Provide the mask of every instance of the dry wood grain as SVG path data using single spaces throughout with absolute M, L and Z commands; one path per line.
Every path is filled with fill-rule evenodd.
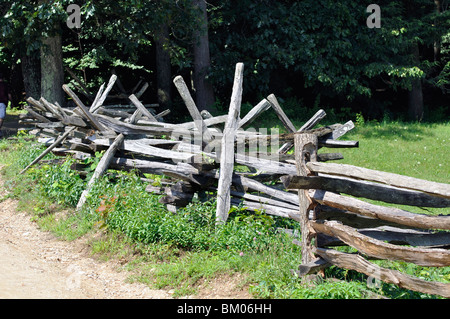
M 421 279 L 404 274 L 398 271 L 384 268 L 369 262 L 362 257 L 357 255 L 339 252 L 331 249 L 315 248 L 314 252 L 328 262 L 342 268 L 354 270 L 365 274 L 373 278 L 389 283 L 391 283 L 403 288 L 430 294 L 442 296 L 446 298 L 450 298 L 450 284 L 448 283 L 434 282 Z
M 325 163 L 309 163 L 307 168 L 317 173 L 322 173 L 343 176 L 376 182 L 398 187 L 425 192 L 437 196 L 450 198 L 450 184 L 439 183 L 388 172 L 384 172 L 345 164 Z
M 269 109 L 271 105 L 266 99 L 264 99 L 249 111 L 244 118 L 241 119 L 238 124 L 238 128 L 243 128 L 250 125 L 253 121 L 265 111 Z
M 450 248 L 450 233 L 446 232 L 437 232 L 437 233 L 407 229 L 403 229 L 389 226 L 382 226 L 375 228 L 359 228 L 358 232 L 366 236 L 385 242 L 398 245 L 405 245 L 418 246 L 426 248 L 443 248 L 447 249 Z M 321 234 L 318 234 L 318 247 L 333 246 L 341 246 L 346 244 L 336 238 Z
M 225 222 L 228 217 L 228 213 L 230 209 L 230 186 L 232 182 L 235 154 L 235 144 L 236 132 L 238 128 L 241 104 L 242 100 L 243 80 L 243 76 L 244 64 L 239 62 L 236 66 L 234 81 L 232 94 L 227 121 L 225 125 L 224 134 L 222 139 L 220 159 L 220 173 L 217 191 L 217 199 L 216 218 L 217 222 Z
M 450 230 L 450 216 L 435 216 L 413 213 L 393 207 L 386 207 L 368 203 L 364 201 L 346 196 L 339 195 L 334 193 L 321 190 L 310 190 L 309 193 L 313 200 L 321 204 L 344 210 L 347 210 L 368 217 L 376 218 L 416 228 Z
M 326 112 L 325 111 L 321 109 L 314 114 L 297 132 L 300 133 L 305 131 L 310 130 L 322 119 L 326 116 Z M 293 147 L 294 147 L 294 142 L 286 142 L 278 151 L 278 153 L 285 154 Z
M 213 137 L 210 131 L 207 126 L 204 122 L 202 117 L 192 97 L 186 84 L 181 76 L 176 76 L 173 81 L 188 110 L 190 114 L 193 119 L 196 126 L 199 131 L 202 132 L 202 135 L 206 143 L 213 139 Z
M 445 267 L 450 266 L 450 251 L 443 249 L 430 249 L 402 246 L 387 243 L 364 235 L 360 233 L 353 228 L 339 223 L 335 221 L 324 221 L 323 223 L 312 221 L 310 222 L 315 231 L 335 237 L 346 243 L 346 244 L 355 248 L 362 253 L 376 258 L 392 260 L 397 260 L 414 263 L 421 266 L 432 267 Z
M 309 177 L 303 176 L 293 176 L 286 187 L 289 189 L 320 189 L 337 193 L 343 193 L 349 195 L 380 201 L 402 205 L 406 205 L 422 207 L 432 207 L 441 208 L 450 207 L 450 200 L 442 197 L 432 196 L 426 193 L 404 189 L 383 184 L 357 180 L 328 175 L 326 176 L 313 176 Z

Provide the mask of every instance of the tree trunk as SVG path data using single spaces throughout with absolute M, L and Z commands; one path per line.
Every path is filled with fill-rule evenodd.
M 434 49 L 434 61 L 438 61 L 440 57 L 441 47 L 441 41 L 440 37 L 439 37 L 435 39 L 433 47 Z M 439 14 L 441 13 L 441 1 L 439 0 L 435 0 L 436 9 L 436 13 Z M 438 21 L 435 21 L 435 26 L 438 27 Z
M 10 68 L 10 72 L 9 81 L 10 90 L 9 92 L 11 95 L 11 107 L 15 107 L 19 106 L 19 101 L 20 103 L 23 99 L 23 86 L 22 73 L 20 67 L 20 65 L 16 64 L 12 64 Z
M 3 16 L 7 13 L 11 6 L 11 4 L 7 3 L 0 3 L 0 15 Z
M 60 34 L 56 34 L 42 39 L 41 54 L 41 96 L 52 103 L 57 102 L 63 107 L 65 104 L 64 93 L 61 86 L 64 84 L 64 74 L 62 58 L 62 39 Z
M 419 121 L 422 119 L 423 113 L 423 101 L 422 84 L 420 79 L 416 79 L 412 84 L 412 89 L 409 93 L 408 110 L 409 118 L 412 120 Z
M 422 119 L 423 115 L 424 107 L 423 103 L 422 80 L 420 79 L 415 79 L 412 83 L 412 87 L 408 94 L 408 115 L 411 120 L 418 121 Z M 417 63 L 419 63 L 420 56 L 419 53 L 419 48 L 417 42 L 412 49 L 414 57 Z
M 158 102 L 161 108 L 165 109 L 170 108 L 172 99 L 171 92 L 172 88 L 171 71 L 171 64 L 169 52 L 163 47 L 168 44 L 169 38 L 169 30 L 168 26 L 164 23 L 159 31 L 159 32 L 155 38 L 156 56 L 157 82 L 157 90 Z
M 41 96 L 41 69 L 40 52 L 38 51 L 28 55 L 24 54 L 21 58 L 21 64 L 24 86 L 26 94 L 26 98 L 33 97 L 34 99 L 39 100 Z
M 206 0 L 193 0 L 193 5 L 199 9 L 198 24 L 198 28 L 194 33 L 194 77 L 194 86 L 196 93 L 196 103 L 199 110 L 206 110 L 211 111 L 211 107 L 215 101 L 213 89 L 212 85 L 207 81 L 206 76 L 210 67 L 210 57 L 208 31 L 208 20 L 206 8 Z

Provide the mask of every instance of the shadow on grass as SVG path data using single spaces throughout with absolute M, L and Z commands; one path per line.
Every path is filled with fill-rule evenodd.
M 1 131 L 3 135 L 0 138 L 7 138 L 12 136 L 16 136 L 19 129 L 33 127 L 31 126 L 23 123 L 19 123 L 20 118 L 19 115 L 15 115 L 7 114 L 4 120 L 3 127 L 2 125 Z
M 431 129 L 436 124 L 428 123 L 413 123 L 391 122 L 393 123 L 371 124 L 373 123 L 366 124 L 362 126 L 357 126 L 352 133 L 357 134 L 365 139 L 386 139 L 384 140 L 400 139 L 404 141 L 412 142 L 421 140 L 425 137 L 432 137 L 435 135 Z M 348 137 L 352 137 L 350 133 Z

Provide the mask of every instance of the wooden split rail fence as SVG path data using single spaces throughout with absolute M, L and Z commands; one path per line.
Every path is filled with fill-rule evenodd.
M 77 210 L 82 208 L 94 183 L 108 168 L 120 170 L 135 170 L 140 173 L 143 181 L 148 182 L 147 191 L 162 196 L 159 201 L 172 211 L 189 204 L 196 195 L 217 191 L 217 203 L 216 218 L 218 223 L 226 222 L 231 205 L 242 205 L 248 210 L 294 219 L 300 222 L 302 235 L 302 264 L 297 272 L 303 276 L 333 264 L 365 273 L 378 279 L 394 283 L 412 290 L 418 290 L 450 297 L 449 284 L 433 283 L 411 277 L 371 264 L 359 255 L 341 253 L 327 247 L 346 244 L 355 247 L 360 253 L 371 257 L 402 260 L 428 266 L 450 266 L 448 232 L 433 232 L 450 229 L 449 217 L 413 214 L 396 208 L 389 208 L 366 203 L 339 193 L 394 203 L 431 207 L 447 207 L 449 202 L 449 185 L 435 183 L 342 165 L 325 163 L 344 158 L 340 153 L 317 153 L 321 147 L 334 148 L 358 147 L 358 141 L 337 140 L 355 126 L 350 122 L 314 128 L 327 114 L 321 109 L 298 130 L 286 115 L 275 96 L 271 94 L 242 117 L 240 111 L 243 86 L 243 63 L 237 63 L 228 115 L 212 116 L 207 112 L 198 110 L 187 86 L 180 75 L 175 78 L 174 83 L 193 121 L 175 124 L 163 120 L 170 110 L 165 110 L 159 113 L 145 105 L 139 99 L 148 87 L 146 83 L 134 94 L 130 95 L 127 107 L 121 108 L 104 105 L 117 80 L 114 74 L 107 83 L 103 84 L 88 108 L 66 84 L 63 88 L 77 108 L 63 108 L 42 98 L 38 100 L 29 97 L 28 114 L 21 120 L 36 127 L 30 132 L 39 137 L 39 141 L 48 145 L 47 149 L 20 173 L 25 172 L 49 153 L 83 159 L 94 156 L 96 152 L 105 151 L 77 204 Z M 268 133 L 266 128 L 252 129 L 249 124 L 269 110 L 274 111 L 288 134 Z M 77 163 L 72 168 L 86 175 L 81 164 Z M 157 183 L 144 173 L 161 175 Z M 401 246 L 393 243 L 425 247 L 421 248 Z M 415 230 L 404 230 L 408 226 Z M 420 232 L 416 228 L 427 229 Z
M 306 275 L 332 265 L 361 272 L 373 279 L 395 284 L 411 290 L 438 295 L 450 298 L 450 284 L 429 281 L 404 274 L 398 271 L 380 267 L 366 259 L 381 259 L 401 261 L 428 267 L 450 267 L 450 215 L 430 215 L 413 213 L 406 210 L 390 206 L 382 206 L 358 199 L 363 198 L 398 205 L 439 208 L 450 207 L 450 185 L 349 165 L 317 162 L 317 138 L 309 133 L 295 136 L 296 155 L 298 174 L 282 177 L 286 189 L 298 189 L 300 212 L 294 218 L 301 223 L 302 243 L 302 263 L 297 273 L 301 275 Z M 347 245 L 356 249 L 358 253 L 343 253 L 330 247 Z

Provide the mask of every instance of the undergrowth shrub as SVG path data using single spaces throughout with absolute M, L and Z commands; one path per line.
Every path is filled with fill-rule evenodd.
M 2 149 L 9 151 L 2 155 L 2 162 L 11 167 L 10 171 L 16 174 L 20 171 L 26 167 L 38 156 L 45 150 L 45 146 L 26 140 L 23 135 L 18 135 L 17 140 L 18 141 L 12 142 L 5 140 L 2 141 Z M 44 159 L 54 158 L 53 154 L 48 154 Z
M 271 237 L 279 227 L 295 227 L 296 223 L 290 223 L 267 215 L 262 212 L 252 213 L 246 211 L 242 208 L 236 208 L 230 215 L 228 222 L 222 225 L 216 225 L 215 217 L 216 201 L 212 199 L 203 202 L 195 200 L 186 207 L 179 210 L 175 214 L 167 210 L 164 205 L 157 202 L 160 197 L 149 193 L 145 191 L 145 185 L 135 176 L 128 174 L 120 174 L 112 184 L 105 178 L 99 181 L 93 189 L 87 203 L 90 208 L 88 213 L 97 215 L 101 225 L 112 231 L 120 231 L 133 240 L 146 244 L 159 242 L 169 244 L 175 247 L 198 251 L 203 250 L 218 251 L 222 250 L 243 251 L 262 251 L 275 237 Z
M 78 173 L 72 170 L 70 166 L 74 163 L 73 159 L 68 158 L 59 165 L 44 165 L 39 169 L 33 170 L 33 174 L 44 192 L 49 196 L 57 200 L 59 204 L 62 204 L 75 207 L 85 187 L 85 183 Z

